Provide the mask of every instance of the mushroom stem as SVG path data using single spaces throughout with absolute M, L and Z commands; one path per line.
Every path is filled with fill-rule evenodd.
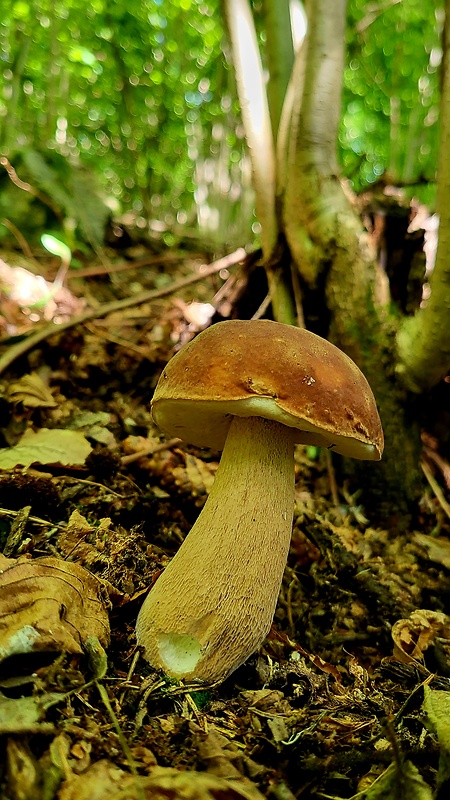
M 221 681 L 248 658 L 260 646 L 270 629 L 275 610 L 288 553 L 292 528 L 294 491 L 293 430 L 281 424 L 257 417 L 249 418 L 233 417 L 214 484 L 203 510 L 177 553 L 151 590 L 140 611 L 137 623 L 137 640 L 145 649 L 145 657 L 155 667 L 172 676 L 209 683 Z

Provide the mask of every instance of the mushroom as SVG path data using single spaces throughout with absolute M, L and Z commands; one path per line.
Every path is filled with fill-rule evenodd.
M 290 545 L 294 503 L 294 443 L 301 443 L 327 447 L 340 454 L 359 459 L 380 460 L 383 448 L 383 433 L 373 393 L 363 374 L 350 358 L 326 340 L 306 330 L 271 321 L 236 321 L 219 322 L 198 335 L 172 358 L 161 375 L 152 400 L 153 419 L 163 432 L 201 447 L 206 446 L 223 451 L 215 481 L 204 508 L 173 559 L 154 584 L 142 606 L 137 621 L 137 640 L 150 664 L 170 676 L 209 684 L 221 682 L 260 647 L 271 627 Z

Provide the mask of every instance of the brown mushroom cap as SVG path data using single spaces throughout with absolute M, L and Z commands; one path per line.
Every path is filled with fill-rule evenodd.
M 343 455 L 360 459 L 380 460 L 383 450 L 383 433 L 374 397 L 366 378 L 352 360 L 328 341 L 306 330 L 266 320 L 244 321 L 237 320 L 217 323 L 201 333 L 174 356 L 163 371 L 155 391 L 152 403 L 153 418 L 162 431 L 196 445 L 223 449 L 232 416 L 256 416 L 276 421 L 296 430 L 295 442 L 327 447 Z

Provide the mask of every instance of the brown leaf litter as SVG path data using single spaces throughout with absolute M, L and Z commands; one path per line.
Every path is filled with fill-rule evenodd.
M 150 270 L 148 289 L 140 272 L 146 304 L 132 312 L 134 298 L 103 304 L 99 315 L 110 313 L 102 324 L 85 325 L 96 313 L 80 316 L 78 326 L 54 326 L 20 354 L 29 358 L 24 373 L 12 374 L 2 385 L 4 446 L 13 447 L 26 430 L 74 430 L 89 439 L 93 452 L 82 464 L 34 462 L 28 469 L 7 469 L 0 474 L 0 536 L 8 548 L 0 581 L 0 645 L 6 655 L 0 665 L 1 790 L 12 800 L 54 800 L 171 798 L 175 800 L 285 800 L 351 796 L 372 786 L 392 786 L 393 763 L 400 752 L 408 756 L 402 779 L 436 785 L 440 748 L 435 733 L 427 727 L 422 706 L 425 684 L 434 692 L 450 693 L 448 598 L 450 594 L 450 524 L 431 487 L 422 500 L 414 529 L 396 533 L 376 527 L 374 509 L 360 507 L 357 497 L 321 455 L 299 447 L 296 454 L 296 508 L 292 544 L 272 632 L 260 650 L 219 687 L 202 687 L 179 684 L 153 672 L 135 649 L 134 624 L 142 599 L 192 526 L 213 482 L 218 454 L 163 440 L 150 419 L 149 401 L 160 370 L 175 345 L 193 335 L 191 327 L 201 325 L 205 310 L 190 303 L 217 304 L 216 272 L 211 272 L 198 298 L 185 287 L 198 285 L 198 279 L 174 281 L 184 291 L 179 303 L 163 305 Z M 108 301 L 111 285 L 97 270 L 97 281 Z M 16 363 L 17 352 L 0 363 L 0 370 Z M 36 647 L 52 654 L 44 663 L 37 658 Z M 432 536 L 438 514 L 440 537 Z M 447 466 L 432 456 L 436 470 Z

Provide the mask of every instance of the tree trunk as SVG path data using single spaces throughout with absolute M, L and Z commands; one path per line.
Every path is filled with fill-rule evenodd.
M 271 32 L 266 44 L 267 62 L 269 75 L 267 85 L 267 95 L 274 139 L 276 141 L 284 101 L 294 62 L 294 50 L 290 17 L 289 0 L 278 0 L 276 5 L 270 0 L 263 0 L 262 6 L 265 28 Z
M 420 436 L 417 392 L 436 384 L 450 367 L 449 311 L 450 307 L 450 208 L 447 202 L 450 182 L 450 79 L 448 45 L 450 32 L 444 36 L 445 62 L 441 108 L 441 145 L 439 171 L 438 210 L 442 218 L 439 245 L 429 304 L 404 322 L 394 310 L 387 276 L 377 262 L 374 245 L 363 224 L 349 190 L 345 189 L 339 177 L 336 156 L 345 47 L 346 19 L 346 0 L 316 0 L 307 3 L 308 21 L 307 37 L 295 59 L 292 77 L 286 92 L 277 139 L 278 155 L 276 167 L 277 200 L 270 208 L 268 238 L 263 239 L 274 317 L 283 322 L 293 321 L 286 312 L 289 283 L 282 265 L 294 261 L 293 273 L 305 295 L 305 317 L 309 314 L 308 297 L 313 295 L 320 319 L 320 333 L 327 336 L 352 357 L 366 375 L 376 395 L 386 437 L 386 449 L 381 465 L 358 465 L 358 483 L 377 500 L 382 516 L 395 516 L 400 526 L 420 492 Z M 271 137 L 266 152 L 256 153 L 249 130 L 251 114 L 243 113 L 252 158 L 259 161 L 260 176 L 255 193 L 273 191 L 273 141 Z M 248 0 L 223 0 L 230 11 L 245 6 L 250 14 Z M 264 7 L 274 20 L 280 7 L 276 0 L 265 0 Z M 450 23 L 450 0 L 446 0 L 446 32 Z M 269 62 L 277 47 L 276 42 L 269 52 Z M 235 59 L 238 73 L 244 65 Z M 234 36 L 239 38 L 235 15 Z M 268 26 L 266 33 L 269 40 L 273 32 Z M 266 180 L 264 162 L 269 159 Z M 266 220 L 258 211 L 263 228 Z
M 275 149 L 262 66 L 250 6 L 248 0 L 223 0 L 225 22 L 227 26 L 232 50 L 239 98 L 252 167 L 256 210 L 261 227 L 261 239 L 264 263 L 266 269 L 273 311 L 275 318 L 288 324 L 295 324 L 296 317 L 290 281 L 286 279 L 286 273 L 283 261 L 283 249 L 280 245 L 280 225 L 276 209 L 275 174 Z
M 383 299 L 386 295 L 386 279 L 377 266 L 370 240 L 338 177 L 336 159 L 336 149 L 344 59 L 346 0 L 318 0 L 311 7 L 305 54 L 298 57 L 295 69 L 301 73 L 301 95 L 295 93 L 283 205 L 283 219 L 288 244 L 302 279 L 310 287 L 324 286 L 323 302 L 332 318 L 328 337 L 351 356 L 367 376 L 377 398 L 386 438 L 386 449 L 381 465 L 358 466 L 358 473 L 367 493 L 375 496 L 384 517 L 394 511 L 402 519 L 412 501 L 416 500 L 419 474 L 418 457 L 420 442 L 418 425 L 407 417 L 405 391 L 396 382 L 394 370 L 395 321 Z

